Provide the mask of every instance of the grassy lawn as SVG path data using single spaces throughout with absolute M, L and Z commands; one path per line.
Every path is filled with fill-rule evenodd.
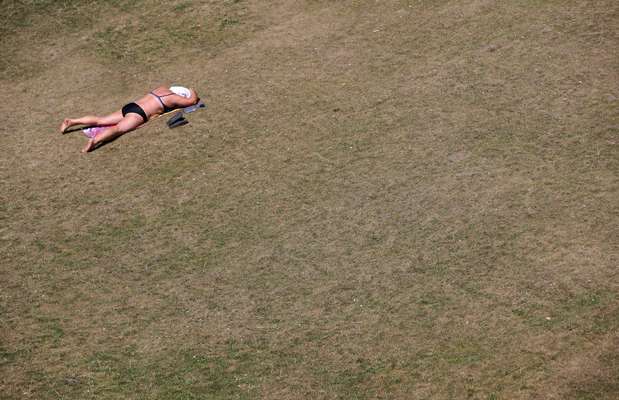
M 619 39 L 619 5 L 614 1 L 547 0 L 375 1 L 277 0 L 69 1 L 5 1 L 0 19 L 0 88 L 5 95 L 0 143 L 0 399 L 611 399 L 619 392 L 619 184 Z M 190 124 L 170 131 L 160 119 L 89 154 L 78 153 L 86 140 L 79 132 L 57 133 L 63 117 L 111 113 L 159 84 L 194 86 L 209 108 L 189 115 Z

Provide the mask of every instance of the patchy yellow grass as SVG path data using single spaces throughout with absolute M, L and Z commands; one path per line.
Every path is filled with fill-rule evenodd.
M 0 391 L 6 398 L 317 399 L 356 398 L 611 399 L 618 390 L 617 179 L 618 78 L 617 5 L 611 1 L 298 1 L 259 2 L 251 0 L 115 2 L 13 2 L 2 13 L 2 51 L 0 88 L 4 94 L 0 166 Z M 62 117 L 112 112 L 161 82 L 194 85 L 210 108 L 189 116 L 191 124 L 171 131 L 158 119 L 89 155 L 78 154 L 85 140 L 78 132 L 62 135 L 56 132 Z

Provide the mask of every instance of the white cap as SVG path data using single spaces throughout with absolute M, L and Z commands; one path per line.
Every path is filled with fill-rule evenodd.
M 188 88 L 181 86 L 171 86 L 169 89 L 176 94 L 182 97 L 189 98 L 191 97 L 191 92 Z

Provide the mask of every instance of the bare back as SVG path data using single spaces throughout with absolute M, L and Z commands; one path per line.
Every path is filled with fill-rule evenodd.
M 149 118 L 155 115 L 162 114 L 164 111 L 164 106 L 169 109 L 173 109 L 191 106 L 197 102 L 197 94 L 191 89 L 192 95 L 189 99 L 176 94 L 166 87 L 160 86 L 155 89 L 150 93 L 142 97 L 134 102 L 141 107 Z

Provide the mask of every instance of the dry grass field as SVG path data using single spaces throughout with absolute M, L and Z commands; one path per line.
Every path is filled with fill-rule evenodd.
M 0 399 L 614 399 L 619 391 L 619 3 L 613 0 L 204 0 L 81 0 L 6 0 L 0 12 L 0 88 L 2 94 L 0 140 Z M 189 115 L 190 124 L 170 131 L 162 118 L 87 155 L 78 152 L 87 140 L 78 132 L 59 134 L 62 118 L 114 111 L 158 85 L 173 83 L 195 87 L 209 108 Z

